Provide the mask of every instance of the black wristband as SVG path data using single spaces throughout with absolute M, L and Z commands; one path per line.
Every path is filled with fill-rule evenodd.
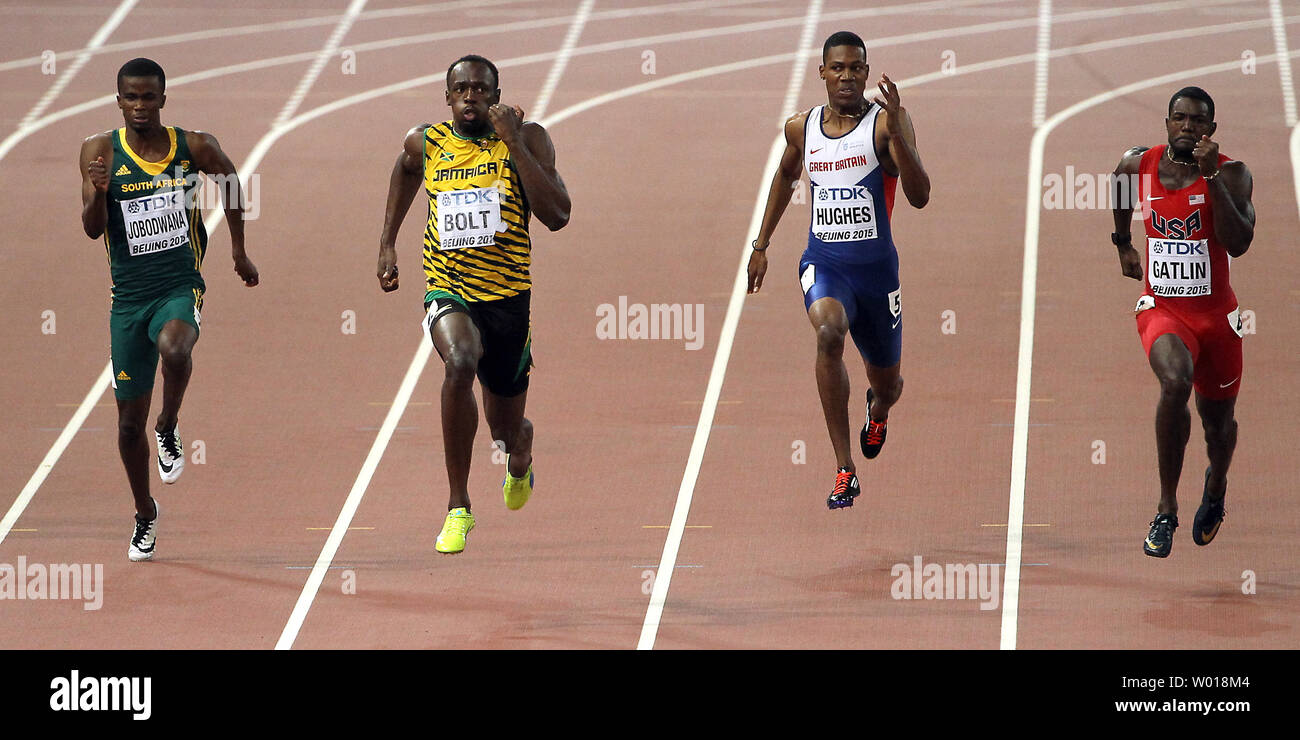
M 770 246 L 770 242 L 766 245 L 760 249 L 757 245 L 759 240 L 755 238 L 751 244 L 751 250 L 759 252 L 766 251 Z
M 1117 247 L 1124 246 L 1132 246 L 1132 238 L 1131 234 L 1120 235 L 1118 232 L 1113 232 L 1111 236 L 1112 243 Z

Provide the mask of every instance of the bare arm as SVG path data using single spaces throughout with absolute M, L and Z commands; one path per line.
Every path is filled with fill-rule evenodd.
M 534 122 L 523 122 L 523 111 L 517 106 L 495 104 L 489 108 L 489 117 L 497 134 L 508 147 L 516 170 L 519 176 L 531 210 L 552 232 L 564 227 L 570 220 L 571 200 L 564 183 L 555 167 L 555 150 L 549 135 L 541 125 Z
M 423 125 L 411 129 L 405 137 L 402 151 L 396 159 L 391 174 L 383 228 L 380 239 L 380 251 L 377 274 L 382 289 L 386 292 L 397 290 L 399 286 L 395 249 L 395 242 L 402 223 L 421 184 L 423 173 L 424 139 L 427 126 Z
M 1140 170 L 1141 157 L 1148 147 L 1133 147 L 1125 152 L 1114 172 L 1115 177 L 1112 179 L 1114 231 L 1120 238 L 1129 237 L 1128 241 L 1116 246 L 1121 264 L 1122 275 L 1141 281 L 1143 276 L 1140 255 L 1132 244 L 1131 233 L 1132 214 L 1139 196 L 1135 180 Z
M 886 75 L 882 75 L 879 87 L 884 96 L 883 105 L 886 119 L 885 134 L 888 138 L 887 147 L 892 166 L 897 171 L 906 197 L 912 206 L 919 209 L 928 204 L 930 193 L 930 180 L 921 162 L 916 146 L 915 130 L 907 110 L 901 106 L 897 87 Z
M 84 231 L 89 238 L 98 239 L 103 235 L 107 221 L 107 191 L 109 184 L 108 168 L 112 165 L 112 147 L 110 134 L 100 133 L 85 139 L 81 147 L 79 164 L 82 180 L 82 194 L 83 208 L 81 216 Z
M 1207 182 L 1210 203 L 1213 209 L 1215 236 L 1233 258 L 1244 256 L 1253 241 L 1255 213 L 1251 199 L 1253 191 L 1253 178 L 1246 165 L 1237 161 L 1223 163 L 1220 174 Z
M 806 121 L 810 112 L 801 112 L 790 117 L 784 124 L 785 147 L 771 183 L 763 218 L 755 242 L 748 268 L 748 293 L 757 293 L 761 288 L 767 265 L 766 250 L 770 244 L 770 239 L 792 197 L 793 184 L 799 180 L 803 170 L 803 140 Z
M 185 133 L 196 166 L 201 172 L 212 177 L 223 199 L 223 208 L 231 237 L 232 255 L 235 271 L 248 287 L 255 287 L 259 281 L 258 271 L 246 255 L 244 232 L 244 199 L 237 171 L 233 163 L 221 148 L 219 143 L 213 135 L 198 130 Z

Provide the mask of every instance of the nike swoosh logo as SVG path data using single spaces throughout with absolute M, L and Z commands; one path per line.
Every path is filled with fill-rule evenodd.
M 1222 388 L 1226 388 L 1230 386 L 1236 382 L 1239 378 L 1239 376 L 1237 377 L 1225 384 L 1222 384 L 1218 387 Z
M 1201 538 L 1202 541 L 1207 543 L 1214 539 L 1223 521 L 1221 520 L 1215 524 L 1212 530 L 1202 533 Z
M 1162 199 L 1165 197 L 1163 196 L 1152 196 L 1147 198 L 1148 201 L 1152 201 Z
M 172 471 L 173 465 L 169 463 L 165 463 L 160 456 L 159 461 L 159 465 L 162 470 L 168 473 Z
M 813 155 L 821 151 L 822 151 L 823 148 L 817 148 L 819 149 L 811 150 L 808 154 Z
M 896 329 L 901 323 L 901 317 L 898 321 L 894 322 L 892 326 L 891 325 L 891 329 Z

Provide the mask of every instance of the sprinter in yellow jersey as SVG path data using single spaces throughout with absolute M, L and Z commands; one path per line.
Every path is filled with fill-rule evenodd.
M 524 416 L 531 356 L 530 305 L 531 242 L 528 227 L 533 214 L 553 232 L 568 224 L 571 199 L 555 167 L 555 149 L 543 126 L 525 121 L 520 107 L 501 105 L 498 71 L 488 59 L 468 54 L 448 67 L 445 97 L 453 119 L 410 129 L 391 175 L 377 273 L 381 288 L 387 293 L 398 289 L 395 241 L 401 224 L 422 182 L 430 199 L 423 258 L 426 281 L 424 325 L 445 365 L 441 399 L 444 448 L 450 488 L 449 511 L 434 548 L 441 553 L 460 553 L 474 524 L 467 487 L 478 415 L 472 388 L 475 375 L 482 385 L 484 413 L 494 440 L 505 445 L 507 470 L 503 490 L 506 506 L 513 511 L 525 505 L 533 489 L 532 425 Z
M 161 110 L 166 102 L 164 70 L 153 60 L 136 58 L 121 66 L 117 78 L 117 99 L 125 127 L 85 138 L 80 151 L 84 231 L 89 238 L 104 240 L 112 279 L 110 334 L 113 385 L 118 409 L 118 446 L 135 502 L 136 524 L 127 555 L 132 562 L 153 559 L 159 509 L 149 490 L 149 450 L 145 429 L 160 355 L 163 379 L 162 407 L 154 427 L 159 475 L 165 484 L 175 483 L 184 467 L 185 451 L 177 429 L 178 412 L 192 371 L 191 351 L 198 338 L 205 285 L 200 273 L 207 237 L 196 199 L 199 173 L 213 176 L 222 187 L 235 271 L 248 288 L 259 284 L 258 270 L 245 254 L 242 200 L 236 169 L 211 134 L 161 125 Z

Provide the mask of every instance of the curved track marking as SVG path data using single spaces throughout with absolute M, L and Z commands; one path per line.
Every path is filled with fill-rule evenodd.
M 396 428 L 407 406 L 432 352 L 432 342 L 427 334 L 422 336 L 418 349 L 403 379 L 402 383 L 327 539 L 315 563 L 275 646 L 276 651 L 291 649 L 329 568 L 342 542 Z M 567 31 L 559 51 L 533 106 L 534 110 L 544 110 L 566 66 L 573 49 L 588 20 L 594 0 L 585 0 Z
M 117 27 L 139 0 L 123 0 L 120 4 L 93 36 L 87 47 L 87 51 L 79 54 L 64 73 L 57 76 L 50 88 L 43 94 L 36 104 L 22 119 L 16 131 L 9 135 L 0 145 L 0 159 L 30 132 L 42 127 L 36 123 L 44 111 L 71 81 L 92 56 L 94 49 L 98 48 Z
M 1134 82 L 1090 97 L 1055 114 L 1036 130 L 1032 141 L 1026 203 L 1024 251 L 1021 289 L 1022 293 L 1010 493 L 1000 643 L 1001 649 L 1015 649 L 1018 625 L 1018 604 L 1026 473 L 1029 409 L 1033 354 L 1039 228 L 1040 224 L 1044 151 L 1048 135 L 1060 124 L 1082 111 L 1141 90 L 1193 77 L 1240 69 L 1240 59 L 1227 62 L 1182 70 Z M 1278 61 L 1278 54 L 1257 58 L 1258 64 Z M 1289 58 L 1300 54 L 1295 51 Z
M 2 543 L 37 491 L 100 399 L 111 386 L 112 364 L 110 359 L 93 384 L 92 387 L 49 451 L 0 522 L 0 543 Z M 204 220 L 205 228 L 211 233 L 224 218 L 224 211 L 217 209 Z M 246 184 L 247 173 L 240 180 Z M 355 4 L 365 0 L 353 0 Z M 5 151 L 0 151 L 1 157 Z
M 184 43 L 219 38 L 228 38 L 242 35 L 308 28 L 337 22 L 342 16 L 337 14 L 295 20 L 211 29 L 121 42 L 94 47 L 88 47 L 67 51 L 56 52 L 56 57 L 89 52 L 92 56 L 126 50 Z M 357 20 L 367 20 L 421 14 L 437 13 L 451 8 L 445 5 L 434 6 L 422 5 L 370 11 L 361 14 Z M 44 61 L 40 56 L 0 62 L 0 72 L 30 66 L 38 66 Z M 530 0 L 466 0 L 453 5 L 475 8 L 490 6 L 522 3 Z M 747 0 L 753 2 L 762 0 Z

